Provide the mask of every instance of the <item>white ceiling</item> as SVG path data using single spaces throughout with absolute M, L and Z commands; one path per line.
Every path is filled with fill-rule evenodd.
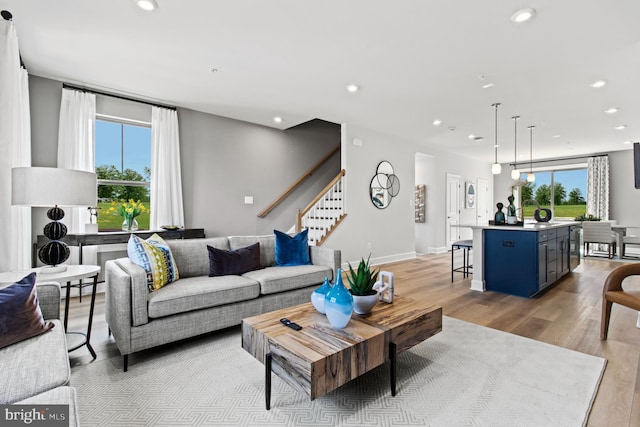
M 0 7 L 13 13 L 23 59 L 31 74 L 284 129 L 312 118 L 359 125 L 389 134 L 389 144 L 408 141 L 455 152 L 489 162 L 493 162 L 494 120 L 493 102 L 502 102 L 498 116 L 499 162 L 513 162 L 514 127 L 510 116 L 518 114 L 518 151 L 529 160 L 529 135 L 526 126 L 535 125 L 533 159 L 571 156 L 632 148 L 623 142 L 640 140 L 640 0 L 395 0 L 216 0 L 157 0 L 159 8 L 151 13 L 140 10 L 132 0 L 0 0 Z M 532 7 L 538 12 L 533 20 L 519 25 L 509 19 L 518 8 Z M 605 87 L 596 90 L 588 85 L 599 78 L 609 81 Z M 344 87 L 353 82 L 362 88 L 357 94 L 349 94 Z M 616 115 L 605 114 L 604 110 L 613 106 L 621 109 Z M 470 141 L 469 134 L 485 137 L 483 142 Z M 275 115 L 285 119 L 280 125 L 272 122 Z M 612 129 L 618 124 L 628 125 L 623 131 Z M 432 123 L 437 117 L 444 122 L 436 128 Z M 480 87 L 493 82 L 491 89 Z

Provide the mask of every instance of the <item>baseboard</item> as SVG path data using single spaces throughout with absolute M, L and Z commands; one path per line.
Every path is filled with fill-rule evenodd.
M 430 254 L 440 254 L 448 252 L 448 248 L 446 247 L 428 247 L 427 253 Z
M 416 252 L 410 252 L 406 253 L 396 254 L 380 257 L 370 258 L 370 265 L 375 265 L 391 263 L 401 261 L 412 259 L 416 259 Z M 350 261 L 351 265 L 355 269 L 360 261 L 361 260 L 355 261 Z M 346 271 L 349 267 L 347 262 L 342 262 L 342 269 Z

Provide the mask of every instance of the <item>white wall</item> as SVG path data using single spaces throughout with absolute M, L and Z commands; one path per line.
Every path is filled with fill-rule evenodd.
M 416 252 L 446 250 L 445 225 L 446 221 L 445 200 L 446 173 L 460 174 L 462 184 L 467 181 L 475 182 L 478 177 L 487 179 L 491 188 L 492 178 L 489 164 L 406 141 L 359 126 L 343 124 L 343 164 L 346 170 L 348 216 L 327 240 L 325 246 L 342 249 L 342 263 L 357 261 L 371 253 L 372 262 L 377 263 L 413 258 Z M 369 198 L 369 186 L 379 161 L 387 160 L 392 164 L 401 184 L 400 193 L 385 210 L 375 208 Z M 423 224 L 415 224 L 413 203 L 415 183 L 426 184 L 427 222 Z M 461 223 L 475 224 L 475 209 L 465 209 L 461 199 Z M 460 228 L 462 238 L 471 238 L 471 229 Z M 416 153 L 427 154 L 425 161 L 416 162 Z M 354 146 L 352 141 L 357 138 L 362 141 L 362 147 Z M 489 200 L 493 199 L 493 192 L 489 191 Z

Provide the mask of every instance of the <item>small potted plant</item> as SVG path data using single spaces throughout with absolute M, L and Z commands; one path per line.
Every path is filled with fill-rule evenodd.
M 348 262 L 349 268 L 347 275 L 347 280 L 350 287 L 350 291 L 354 298 L 354 312 L 358 314 L 365 314 L 369 313 L 378 301 L 378 293 L 373 288 L 377 280 L 379 271 L 372 271 L 369 265 L 370 255 L 365 263 L 364 258 L 360 262 L 356 272 Z

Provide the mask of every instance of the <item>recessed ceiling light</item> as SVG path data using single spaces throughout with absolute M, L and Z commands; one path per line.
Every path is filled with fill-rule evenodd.
M 622 130 L 626 128 L 628 126 L 626 125 L 617 125 L 619 126 L 615 126 L 614 129 L 618 130 Z
M 442 122 L 443 121 L 439 119 L 435 119 L 433 122 L 434 127 L 435 126 L 439 126 Z
M 520 10 L 516 12 L 511 16 L 511 20 L 516 23 L 520 23 L 525 22 L 529 20 L 534 16 L 536 12 L 535 9 L 531 8 L 526 8 Z
M 354 84 L 350 84 L 346 86 L 347 91 L 351 93 L 354 93 L 358 91 L 359 90 L 359 86 Z
M 469 133 L 468 138 L 473 140 L 474 138 L 475 140 L 475 136 L 474 134 L 470 134 Z
M 135 0 L 136 5 L 140 8 L 146 11 L 152 11 L 159 7 L 158 6 L 157 2 L 154 0 Z
M 624 141 L 623 144 L 628 145 L 632 143 L 632 141 Z
M 555 135 L 553 135 L 552 138 L 559 138 L 562 136 L 558 134 Z
M 607 83 L 607 81 L 605 80 L 597 80 L 590 84 L 591 87 L 596 88 L 600 88 L 606 85 Z
M 282 123 L 283 120 L 282 117 L 276 116 L 277 117 L 273 117 L 275 118 L 273 119 L 275 123 Z
M 494 86 L 494 84 L 492 83 L 486 83 L 488 84 L 483 84 L 482 87 L 484 89 L 486 89 Z
M 612 114 L 618 113 L 619 109 L 615 107 L 612 107 L 605 110 L 605 113 Z

